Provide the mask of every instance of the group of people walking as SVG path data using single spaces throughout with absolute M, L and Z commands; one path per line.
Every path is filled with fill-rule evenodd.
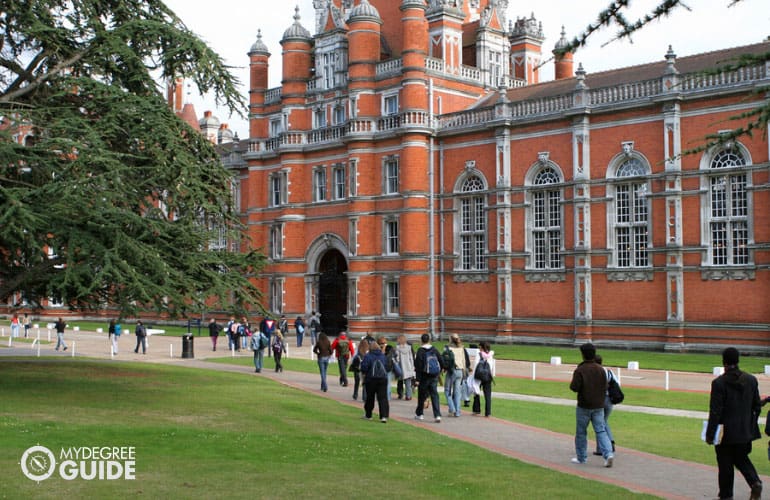
M 467 408 L 473 395 L 473 414 L 481 415 L 480 397 L 484 397 L 484 416 L 491 416 L 491 390 L 495 369 L 495 358 L 488 342 L 481 342 L 472 355 L 463 345 L 458 334 L 451 335 L 450 342 L 441 353 L 433 344 L 429 334 L 422 334 L 420 347 L 416 351 L 403 334 L 398 337 L 395 346 L 390 345 L 385 337 L 375 338 L 368 333 L 354 350 L 347 336 L 344 332 L 331 343 L 322 332 L 314 349 L 318 359 L 321 376 L 321 391 L 327 391 L 326 370 L 330 357 L 335 353 L 340 369 L 340 385 L 348 386 L 347 370 L 352 371 L 354 380 L 352 397 L 356 401 L 360 394 L 364 404 L 364 418 L 372 420 L 376 400 L 380 422 L 386 423 L 389 417 L 392 386 L 395 381 L 398 400 L 412 401 L 415 386 L 417 390 L 417 402 L 415 410 L 415 419 L 424 420 L 424 412 L 430 406 L 435 422 L 440 423 L 442 416 L 438 388 L 442 376 L 450 416 L 458 418 L 461 414 L 461 400 Z

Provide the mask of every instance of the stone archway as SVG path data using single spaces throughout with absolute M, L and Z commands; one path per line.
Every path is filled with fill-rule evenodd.
M 331 248 L 322 255 L 318 263 L 318 312 L 320 312 L 323 331 L 328 335 L 335 336 L 341 331 L 347 329 L 347 298 L 348 294 L 347 271 L 347 261 L 339 250 Z

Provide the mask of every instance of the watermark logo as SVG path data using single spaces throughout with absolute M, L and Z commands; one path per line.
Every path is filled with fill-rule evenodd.
M 39 482 L 49 478 L 53 473 L 56 467 L 56 462 L 54 454 L 47 447 L 37 445 L 26 450 L 22 456 L 21 463 L 21 469 L 25 476 L 31 480 Z
M 69 480 L 81 479 L 86 480 L 135 480 L 135 447 L 78 447 L 62 448 L 59 453 L 57 462 L 56 454 L 45 446 L 37 445 L 29 448 L 23 453 L 20 464 L 23 474 L 32 481 L 40 482 L 50 478 L 56 471 L 62 479 Z

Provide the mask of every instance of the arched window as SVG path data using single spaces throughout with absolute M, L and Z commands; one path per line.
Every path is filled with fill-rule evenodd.
M 483 193 L 485 186 L 484 182 L 478 175 L 470 175 L 463 181 L 458 198 L 459 210 L 458 241 L 459 259 L 458 266 L 460 270 L 473 271 L 483 270 L 487 269 L 486 260 L 487 255 L 486 248 L 486 235 L 487 227 L 486 220 L 485 199 Z
M 708 165 L 707 182 L 708 189 L 707 208 L 709 259 L 710 265 L 744 265 L 750 262 L 748 245 L 750 232 L 749 207 L 750 203 L 748 186 L 750 179 L 746 171 L 736 171 L 735 168 L 747 165 L 746 157 L 738 145 L 729 145 L 715 152 Z
M 649 169 L 645 161 L 636 156 L 631 156 L 622 161 L 618 166 L 615 173 L 615 181 L 612 185 L 614 189 L 613 231 L 614 235 L 614 261 L 615 267 L 627 268 L 632 267 L 646 267 L 650 266 L 648 249 L 649 239 L 649 224 L 648 179 Z
M 530 267 L 536 269 L 546 270 L 563 269 L 562 248 L 562 192 L 559 186 L 561 179 L 560 173 L 551 165 L 546 165 L 538 170 L 531 182 L 531 225 L 530 250 L 532 257 Z

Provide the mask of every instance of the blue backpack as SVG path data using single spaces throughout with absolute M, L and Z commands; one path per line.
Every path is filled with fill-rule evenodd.
M 432 349 L 426 353 L 424 372 L 430 376 L 438 376 L 441 371 L 441 364 L 436 353 L 434 349 Z

